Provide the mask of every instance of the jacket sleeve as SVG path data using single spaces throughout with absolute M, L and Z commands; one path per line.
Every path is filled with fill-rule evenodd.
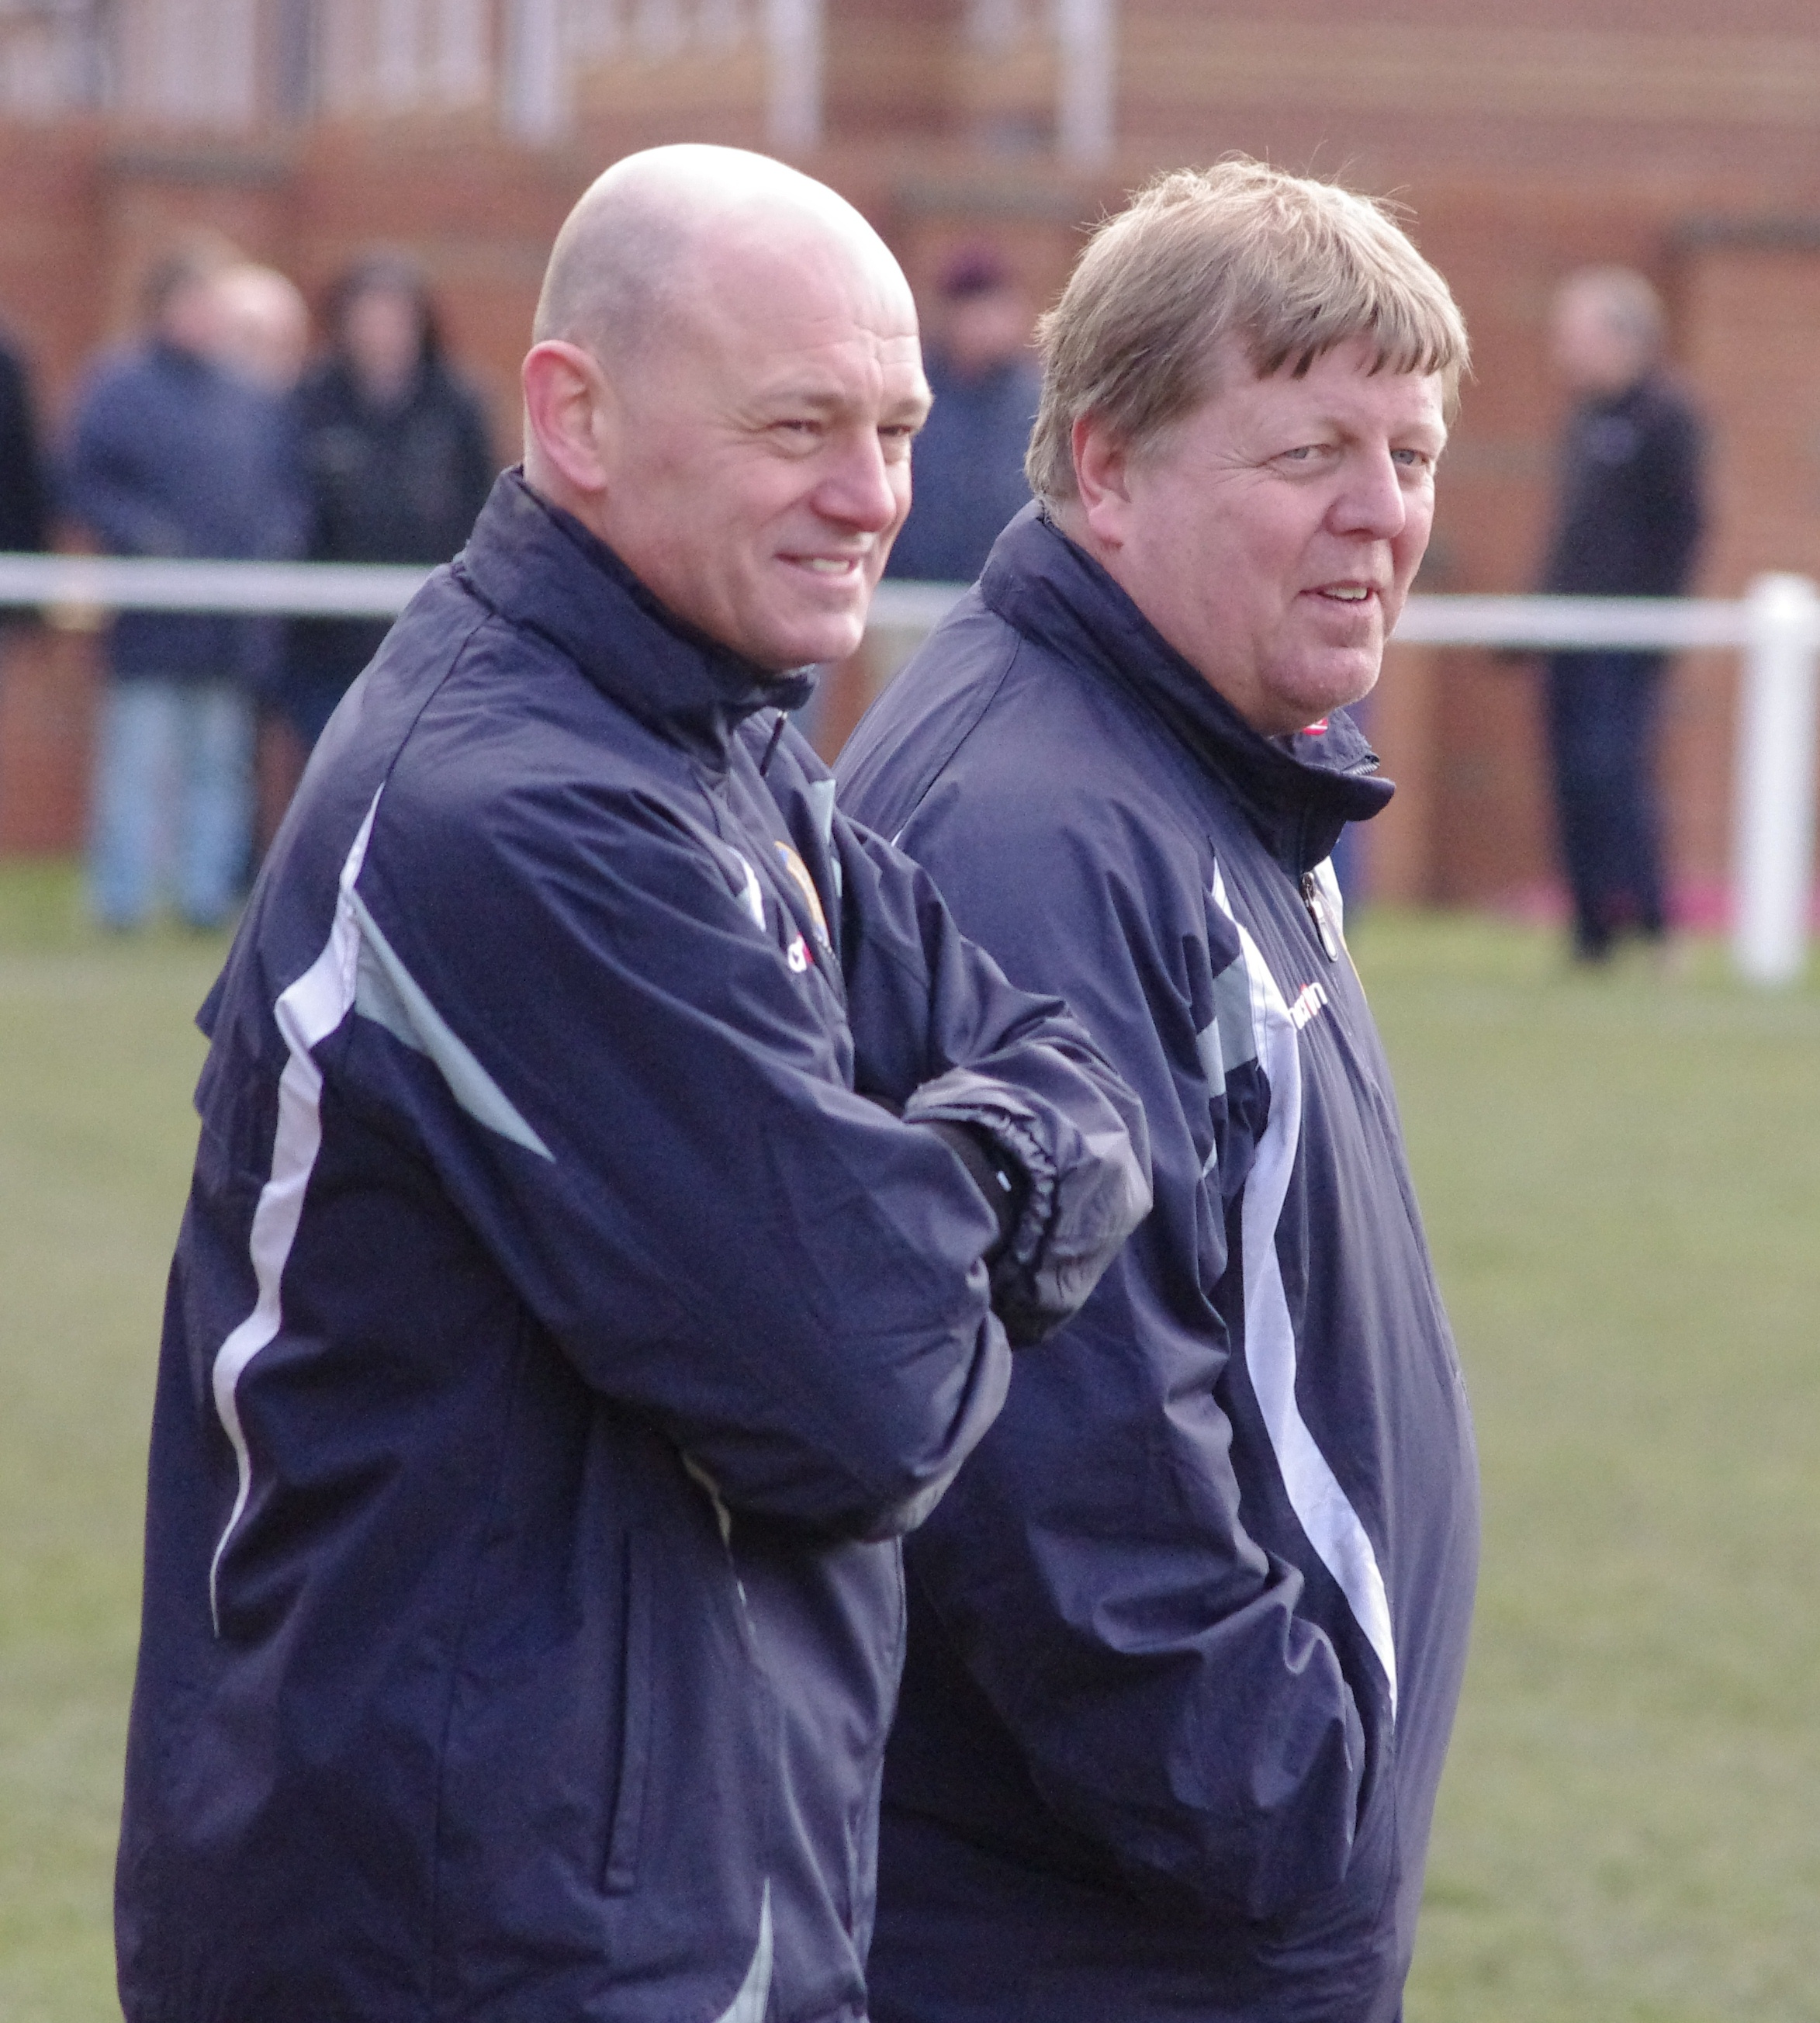
M 981 1260 L 996 1221 L 953 1151 L 844 1085 L 824 1022 L 805 1015 L 802 993 L 820 980 L 795 974 L 714 858 L 659 805 L 623 792 L 584 798 L 567 781 L 559 792 L 527 788 L 492 803 L 484 822 L 383 796 L 352 903 L 360 926 L 361 995 L 324 1068 L 382 1129 L 406 1129 L 530 1310 L 601 1393 L 652 1417 L 727 1505 L 852 1536 L 888 1536 L 919 1521 L 1000 1407 L 1009 1361 Z M 974 1059 L 1016 1052 L 1045 1015 L 1002 982 L 961 975 L 945 953 L 952 992 L 947 1041 Z
M 1150 1204 L 1148 1135 L 1142 1106 L 1062 1004 L 1053 998 L 1018 999 L 992 957 L 961 934 L 925 872 L 898 850 L 837 815 L 835 841 L 842 861 L 842 953 L 856 1048 L 856 1081 L 885 1096 L 910 1121 L 959 1125 L 987 1136 L 1023 1179 L 1022 1202 L 992 1271 L 993 1304 L 1015 1345 L 1040 1340 L 1076 1312 Z
M 963 927 L 998 953 L 1014 982 L 1058 992 L 1146 1104 L 1157 1205 L 1080 1314 L 1039 1355 L 1018 1359 L 1006 1410 L 910 1551 L 910 1574 L 944 1635 L 1007 1730 L 1045 1803 L 1102 1849 L 1137 1889 L 1261 1919 L 1342 1878 L 1356 1825 L 1365 1751 L 1360 1717 L 1333 1644 L 1299 1610 L 1303 1576 L 1252 1538 L 1241 1517 L 1228 1367 L 1232 1348 L 1218 1297 L 1228 1260 L 1225 1205 L 1243 1185 L 1248 1144 L 1241 1088 L 1210 1084 L 1201 1035 L 1215 1015 L 1214 979 L 1239 949 L 1212 946 L 1204 894 L 1166 865 L 1144 862 L 1142 839 L 1087 837 L 996 806 L 988 840 L 937 796 L 905 831 L 904 843 L 934 869 Z

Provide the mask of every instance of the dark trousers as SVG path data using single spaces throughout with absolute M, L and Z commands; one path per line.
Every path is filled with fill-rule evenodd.
M 1551 656 L 1547 666 L 1548 733 L 1562 858 L 1573 904 L 1575 952 L 1595 959 L 1607 953 L 1615 935 L 1628 928 L 1658 939 L 1666 927 L 1660 818 L 1655 774 L 1657 736 L 1664 663 L 1660 654 L 1588 651 Z

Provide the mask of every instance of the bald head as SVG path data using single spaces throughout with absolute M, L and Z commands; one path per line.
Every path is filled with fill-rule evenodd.
M 309 312 L 302 293 L 284 275 L 271 268 L 252 263 L 239 263 L 225 269 L 214 284 L 221 315 L 220 355 L 230 368 L 274 393 L 287 393 L 301 375 L 309 341 Z
M 751 248 L 809 235 L 839 244 L 853 259 L 908 291 L 891 254 L 860 213 L 830 188 L 779 161 L 748 151 L 699 143 L 655 148 L 625 158 L 598 177 L 576 204 L 557 236 L 547 268 L 533 326 L 533 341 L 563 340 L 585 347 L 610 369 L 630 364 L 679 316 L 686 317 L 725 264 Z
M 1572 390 L 1581 394 L 1607 397 L 1624 393 L 1654 367 L 1661 350 L 1664 319 L 1660 298 L 1646 277 L 1630 269 L 1608 265 L 1577 270 L 1562 282 L 1554 301 L 1551 329 L 1551 349 L 1557 370 Z
M 733 149 L 691 145 L 656 149 L 622 162 L 594 183 L 565 223 L 553 253 L 524 370 L 527 484 L 598 536 L 677 617 L 767 670 L 843 658 L 858 644 L 869 599 L 909 500 L 910 442 L 929 409 L 912 297 L 897 263 L 861 216 L 835 193 L 777 162 Z

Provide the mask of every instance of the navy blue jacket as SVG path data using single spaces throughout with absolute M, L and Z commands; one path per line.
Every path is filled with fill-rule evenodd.
M 1058 1005 L 1021 993 L 958 934 L 923 873 L 835 812 L 833 783 L 806 746 L 767 708 L 802 693 L 682 630 L 591 537 L 506 475 L 455 565 L 437 572 L 334 718 L 274 845 L 203 1022 L 210 1036 L 196 1169 L 170 1284 L 150 1467 L 144 1611 L 117 1884 L 121 1993 L 131 2023 L 397 2023 L 455 2018 L 507 2023 L 810 2023 L 863 2014 L 879 1761 L 901 1655 L 901 1532 L 926 1512 L 1000 1405 L 1011 1361 L 981 1260 L 998 1224 L 960 1157 L 893 1108 L 962 1069 L 1018 1095 L 1024 1126 L 1071 1178 L 1120 1168 L 1134 1185 L 1120 1235 L 1148 1203 L 1120 1119 L 1137 1107 Z
M 1346 718 L 1285 741 L 1256 735 L 1157 635 L 1116 584 L 1031 507 L 1002 536 L 984 576 L 865 718 L 839 763 L 842 805 L 915 854 L 1014 982 L 1062 994 L 1144 1103 L 1157 1205 L 1073 1324 L 1014 1370 L 1007 1407 L 908 1553 L 911 1652 L 887 1765 L 872 1997 L 877 2023 L 1104 2023 L 1156 2017 L 1209 2023 L 1380 2023 L 1397 2014 L 1412 1943 L 1431 1814 L 1463 1670 L 1476 1559 L 1476 1473 L 1466 1403 L 1412 1192 L 1387 1069 L 1340 931 L 1339 893 L 1325 862 L 1344 821 L 1372 815 L 1390 793 Z
M 1665 378 L 1652 373 L 1618 396 L 1583 401 L 1570 415 L 1562 443 L 1556 522 L 1540 587 L 1549 593 L 1584 595 L 1672 596 L 1685 592 L 1702 527 L 1702 435 L 1699 422 L 1685 399 Z
M 292 434 L 283 402 L 190 352 L 156 341 L 103 358 L 79 397 L 68 452 L 63 504 L 93 532 L 105 552 L 125 556 L 280 560 L 298 554 L 302 537 L 302 501 Z M 117 617 L 111 634 L 109 664 L 115 677 L 144 675 L 264 683 L 273 675 L 277 631 L 272 621 L 219 614 L 130 610 Z

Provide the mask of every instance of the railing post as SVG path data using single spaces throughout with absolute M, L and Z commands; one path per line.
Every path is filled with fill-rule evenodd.
M 1737 743 L 1733 952 L 1735 965 L 1744 978 L 1763 985 L 1786 984 L 1797 978 L 1804 964 L 1812 885 L 1816 715 L 1816 660 L 1820 657 L 1820 592 L 1804 577 L 1780 574 L 1760 576 L 1751 586 Z

